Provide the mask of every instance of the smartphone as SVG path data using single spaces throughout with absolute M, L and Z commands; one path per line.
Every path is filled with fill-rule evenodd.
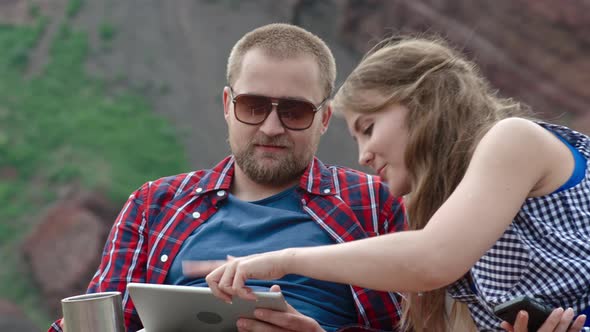
M 536 331 L 540 328 L 551 313 L 553 309 L 547 306 L 538 300 L 527 296 L 522 296 L 498 305 L 494 307 L 494 314 L 503 320 L 513 325 L 516 319 L 517 314 L 522 310 L 526 311 L 529 317 L 528 322 L 528 331 Z

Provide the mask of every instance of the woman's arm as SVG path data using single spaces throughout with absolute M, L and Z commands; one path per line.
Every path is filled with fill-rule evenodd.
M 411 291 L 423 291 L 441 287 L 458 279 L 497 241 L 511 222 L 528 196 L 545 183 L 552 170 L 555 157 L 553 149 L 560 149 L 559 143 L 547 144 L 552 138 L 548 132 L 532 122 L 521 119 L 507 119 L 497 124 L 486 134 L 477 147 L 464 178 L 449 198 L 434 215 L 423 230 L 397 233 L 336 245 L 305 248 L 297 248 L 237 259 L 217 269 L 206 278 L 210 286 L 221 293 L 247 295 L 244 283 L 247 278 L 274 279 L 286 274 L 300 274 L 314 278 L 380 290 Z

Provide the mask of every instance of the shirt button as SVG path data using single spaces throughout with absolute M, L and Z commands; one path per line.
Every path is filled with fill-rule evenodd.
M 226 195 L 226 191 L 225 190 L 221 190 L 217 192 L 217 196 L 222 197 Z
M 168 255 L 165 254 L 160 257 L 161 262 L 165 263 L 168 259 Z
M 326 194 L 330 193 L 331 190 L 327 188 L 322 191 Z
M 198 212 L 194 212 L 192 215 L 192 216 L 194 219 L 198 219 L 200 217 L 200 213 Z
M 197 192 L 195 193 L 200 193 L 204 190 L 200 187 L 195 190 Z

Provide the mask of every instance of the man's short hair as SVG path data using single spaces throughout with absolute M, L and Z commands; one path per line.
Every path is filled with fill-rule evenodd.
M 331 51 L 322 39 L 308 31 L 294 25 L 278 23 L 263 26 L 249 32 L 245 35 L 236 43 L 232 49 L 228 60 L 227 69 L 227 80 L 230 85 L 234 84 L 240 72 L 244 55 L 250 50 L 255 48 L 260 49 L 268 55 L 280 59 L 288 59 L 303 55 L 311 55 L 315 60 L 319 66 L 321 83 L 324 89 L 324 96 L 327 97 L 332 94 L 334 87 L 336 75 L 336 69 L 335 60 Z

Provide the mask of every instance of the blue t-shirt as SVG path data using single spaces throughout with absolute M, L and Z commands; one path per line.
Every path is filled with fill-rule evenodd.
M 228 254 L 236 257 L 294 247 L 316 246 L 336 243 L 314 220 L 302 210 L 296 188 L 292 188 L 260 201 L 246 202 L 238 199 L 231 194 L 215 214 L 191 234 L 183 244 L 168 273 L 165 282 L 167 284 L 207 287 L 206 279 L 185 277 L 182 273 L 182 260 L 224 260 Z M 282 292 L 288 303 L 301 313 L 314 319 L 328 331 L 332 331 L 339 327 L 356 323 L 357 312 L 353 301 L 351 287 L 347 285 L 317 280 L 298 275 L 288 275 L 280 279 L 272 281 L 258 280 L 248 280 L 246 284 L 257 291 L 267 290 L 274 284 L 280 285 Z

